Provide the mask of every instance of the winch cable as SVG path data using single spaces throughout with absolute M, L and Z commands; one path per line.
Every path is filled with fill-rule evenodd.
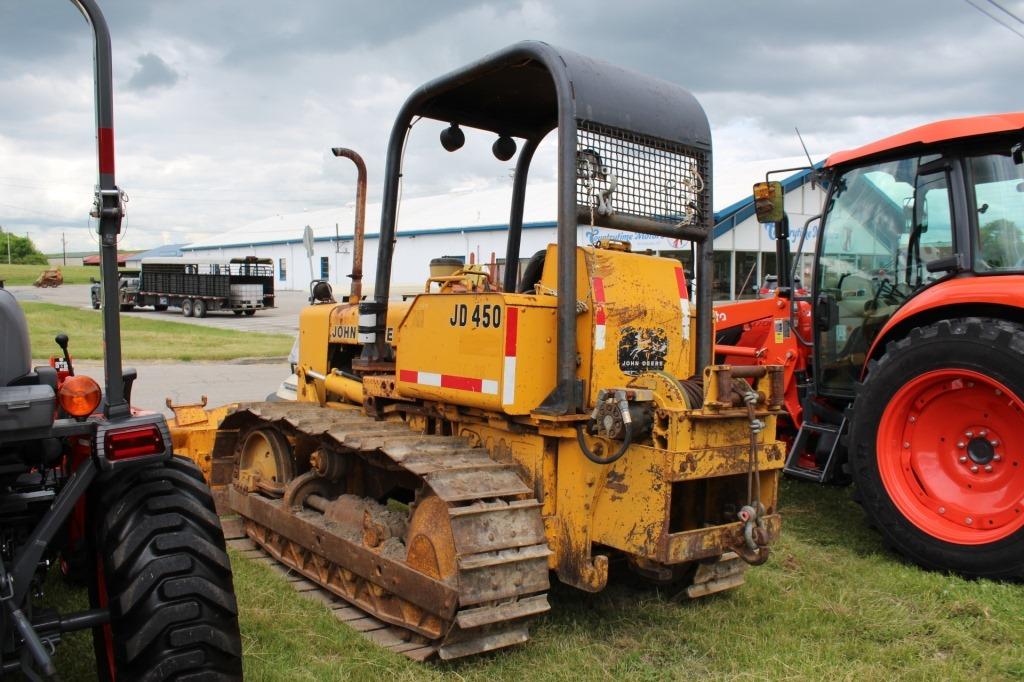
M 741 559 L 753 565 L 762 564 L 768 560 L 769 551 L 763 539 L 765 507 L 761 501 L 760 478 L 757 437 L 764 427 L 764 422 L 757 418 L 755 410 L 759 397 L 746 381 L 736 380 L 733 388 L 741 395 L 746 406 L 749 422 L 750 437 L 749 460 L 747 483 L 747 498 L 749 502 L 740 510 L 738 517 L 744 524 L 743 528 L 744 546 L 736 550 Z

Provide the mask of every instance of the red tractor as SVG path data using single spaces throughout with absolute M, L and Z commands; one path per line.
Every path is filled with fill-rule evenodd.
M 191 461 L 173 455 L 171 438 L 164 415 L 134 409 L 130 402 L 136 371 L 122 367 L 119 305 L 103 305 L 104 384 L 74 372 L 66 334 L 55 338 L 63 353 L 47 366 L 34 367 L 26 316 L 12 294 L 0 286 L 0 678 L 58 679 L 54 649 L 69 632 L 92 629 L 98 680 L 238 680 L 242 678 L 241 645 L 231 567 L 212 497 L 199 469 Z M 101 248 L 102 301 L 118 301 L 117 245 L 124 211 L 121 191 L 115 181 L 111 42 L 107 24 L 95 0 L 71 0 L 93 29 L 98 160 L 97 192 L 93 209 Z M 56 562 L 70 580 L 87 584 L 89 591 L 89 609 L 59 612 L 42 601 Z
M 816 252 L 811 297 L 794 296 L 787 226 L 778 183 L 760 183 L 754 188 L 758 221 L 776 223 L 780 277 L 775 297 L 718 307 L 718 360 L 733 364 L 787 364 L 787 406 L 795 428 L 785 470 L 791 475 L 820 482 L 853 482 L 865 511 L 889 544 L 921 566 L 992 579 L 1024 576 L 1024 112 L 940 121 L 828 157 L 820 179 L 828 190 Z

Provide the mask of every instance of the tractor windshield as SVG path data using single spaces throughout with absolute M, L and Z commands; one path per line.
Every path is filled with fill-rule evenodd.
M 873 338 L 895 311 L 911 294 L 945 274 L 927 272 L 927 263 L 953 255 L 953 235 L 946 169 L 931 163 L 940 157 L 934 155 L 894 160 L 852 169 L 838 176 L 826 208 L 825 225 L 817 271 L 819 321 L 823 321 L 818 346 L 822 386 L 843 392 L 852 389 Z
M 973 186 L 978 228 L 978 247 L 975 259 L 975 269 L 980 272 L 1024 270 L 1024 165 L 1016 165 L 1009 154 L 988 154 L 968 158 Z

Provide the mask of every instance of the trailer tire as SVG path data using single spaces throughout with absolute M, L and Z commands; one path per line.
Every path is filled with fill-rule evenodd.
M 246 316 L 253 316 L 257 313 L 255 309 L 246 309 L 244 312 Z
M 184 299 L 181 304 L 181 308 L 183 316 L 188 317 L 192 317 L 193 313 L 193 301 L 190 299 Z
M 852 408 L 850 463 L 863 508 L 888 544 L 914 562 L 928 569 L 955 571 L 966 576 L 1001 579 L 1024 578 L 1024 456 L 1003 444 L 1017 439 L 1024 430 L 1024 325 L 988 318 L 967 318 L 942 321 L 912 330 L 907 337 L 889 343 L 880 360 L 871 362 Z
M 234 309 L 236 310 L 232 310 L 233 314 L 237 317 L 241 317 L 243 315 L 243 311 L 242 310 Z
M 97 535 L 97 569 L 92 591 L 94 604 L 110 607 L 110 624 L 93 629 L 99 678 L 104 679 L 159 680 L 199 677 L 218 680 L 242 679 L 241 646 L 231 569 L 219 520 L 209 491 L 199 470 L 189 461 L 175 456 L 169 462 L 127 470 L 103 486 L 95 507 Z
M 205 318 L 207 315 L 207 304 L 205 300 L 201 299 L 196 299 L 193 306 L 193 315 L 198 318 Z

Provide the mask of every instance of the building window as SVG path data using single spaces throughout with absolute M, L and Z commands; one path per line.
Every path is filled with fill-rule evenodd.
M 761 280 L 759 292 L 765 289 L 770 289 L 768 279 L 769 276 L 774 276 L 777 286 L 779 273 L 777 263 L 777 254 L 770 252 L 762 252 L 761 257 Z
M 735 271 L 736 280 L 733 298 L 738 300 L 755 298 L 761 284 L 758 273 L 758 252 L 746 251 L 737 251 Z
M 323 255 L 320 259 L 320 278 L 325 280 L 329 280 L 329 257 Z
M 279 258 L 278 269 L 278 280 L 282 282 L 286 281 L 287 277 L 287 266 L 285 258 Z
M 714 251 L 713 256 L 713 300 L 717 301 L 722 300 L 728 300 L 732 299 L 731 268 L 733 252 L 729 251 Z

